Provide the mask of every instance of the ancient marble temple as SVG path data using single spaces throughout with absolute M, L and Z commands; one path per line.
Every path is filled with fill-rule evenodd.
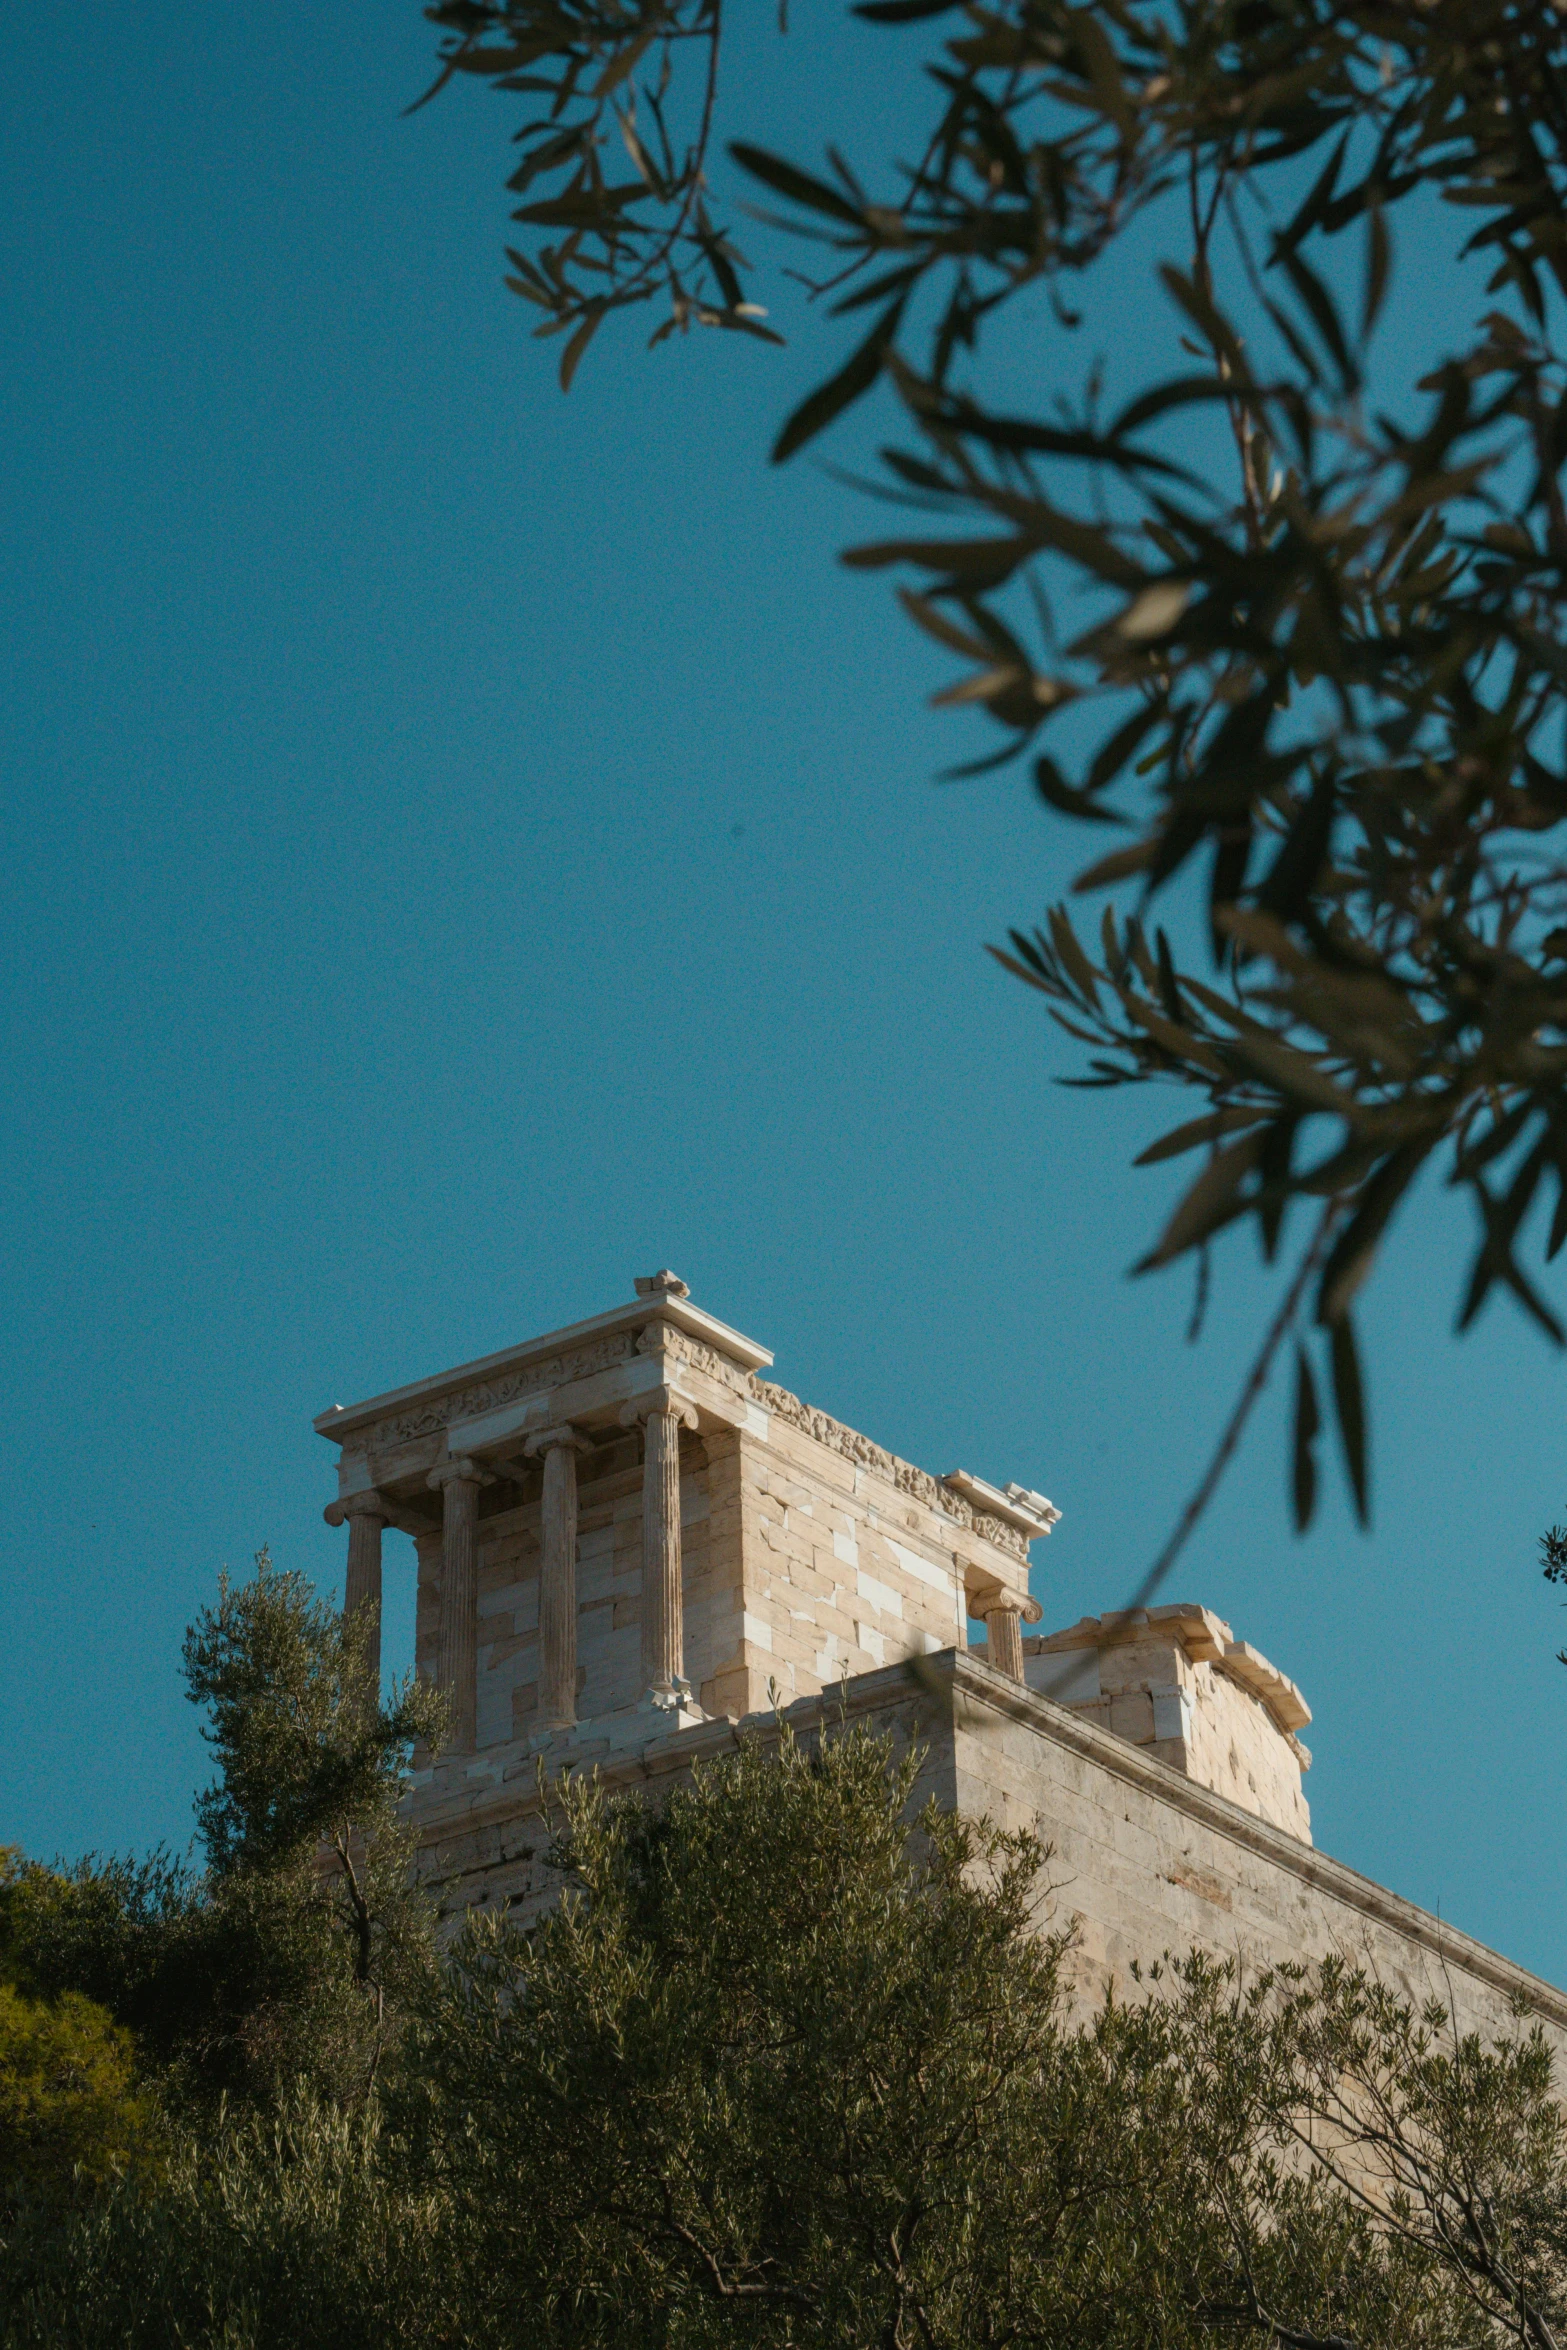
M 808 1737 L 832 1719 L 870 1717 L 922 1749 L 921 1796 L 1039 1830 L 1054 1850 L 1055 1916 L 1072 1925 L 1085 1994 L 1170 1950 L 1200 1945 L 1258 1962 L 1348 1950 L 1422 1998 L 1436 1988 L 1476 2021 L 1502 2023 L 1514 1998 L 1567 2031 L 1567 1998 L 1458 1931 L 1313 1850 L 1302 1781 L 1309 1710 L 1295 1685 L 1213 1613 L 1194 1603 L 1107 1614 L 1041 1637 L 1029 1550 L 1060 1516 L 1043 1493 L 958 1468 L 938 1475 L 903 1460 L 769 1380 L 771 1352 L 696 1306 L 684 1281 L 667 1271 L 636 1281 L 633 1299 L 587 1320 L 346 1408 L 335 1406 L 314 1424 L 339 1449 L 338 1492 L 325 1515 L 347 1529 L 346 1607 L 379 1614 L 386 1529 L 410 1536 L 417 1561 L 416 1668 L 450 1692 L 451 1741 L 414 1776 L 422 1869 L 448 1911 L 503 1904 L 528 1917 L 552 1896 L 540 1780 L 570 1766 L 654 1789 L 731 1748 L 741 1726 L 771 1736 L 781 1715 Z

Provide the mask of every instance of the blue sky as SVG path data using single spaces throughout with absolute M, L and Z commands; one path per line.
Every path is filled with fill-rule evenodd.
M 981 947 L 1059 895 L 1083 847 L 1037 814 L 1021 775 L 938 787 L 935 770 L 974 745 L 925 702 L 944 669 L 836 549 L 881 525 L 814 464 L 767 468 L 769 437 L 824 360 L 819 331 L 790 313 L 785 354 L 702 336 L 642 358 L 639 335 L 601 338 L 568 400 L 500 278 L 504 109 L 467 90 L 404 120 L 430 55 L 418 10 L 191 11 L 148 0 L 65 40 L 42 11 L 13 22 L 0 87 L 5 702 L 5 1402 L 12 1460 L 0 1556 L 1 1835 L 41 1854 L 185 1841 L 203 1752 L 176 1673 L 184 1623 L 260 1543 L 330 1586 L 343 1565 L 313 1413 L 605 1308 L 669 1262 L 709 1308 L 775 1349 L 780 1380 L 918 1462 L 1042 1486 L 1066 1512 L 1035 1573 L 1050 1624 L 1120 1601 L 1161 1544 L 1224 1414 L 1265 1297 L 1242 1250 L 1223 1260 L 1209 1335 L 1186 1348 L 1187 1287 L 1124 1278 L 1171 1196 L 1167 1176 L 1127 1171 L 1157 1109 L 1057 1090 L 1069 1049 Z M 1336 1492 L 1306 1543 L 1288 1532 L 1278 1391 L 1170 1590 L 1211 1604 L 1301 1683 L 1316 1712 L 1309 1794 L 1324 1848 L 1562 1980 L 1564 1628 L 1533 1566 L 1537 1533 L 1567 1506 L 1562 1361 L 1500 1306 L 1461 1347 L 1449 1338 L 1463 1214 L 1422 1200 L 1377 1279 L 1366 1330 L 1376 1427 L 1376 1527 L 1354 1532 Z M 873 151 L 891 102 L 867 77 L 868 38 L 816 6 L 779 42 L 764 10 L 734 58 L 731 129 L 799 149 L 827 106 Z M 391 1644 L 408 1647 L 411 1555 L 392 1544 Z

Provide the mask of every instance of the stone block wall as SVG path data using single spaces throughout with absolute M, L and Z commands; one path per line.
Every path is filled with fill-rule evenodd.
M 1547 2024 L 1559 2050 L 1567 2050 L 1567 1996 L 1458 1930 L 1102 1728 L 963 1658 L 951 1745 L 950 1800 L 962 1811 L 1035 1828 L 1051 1846 L 1054 1888 L 1044 1921 L 1074 1932 L 1074 1976 L 1084 2002 L 1133 1987 L 1132 1966 L 1200 1947 L 1254 1972 L 1270 1964 L 1343 1955 L 1416 2004 L 1435 1998 L 1456 2012 L 1461 2024 L 1491 2032 L 1511 2028 L 1514 1996 Z M 964 1676 L 983 1675 L 984 1691 L 969 1693 Z
M 722 1681 L 724 1709 L 743 1715 L 765 1707 L 772 1684 L 786 1703 L 836 1686 L 847 1677 L 962 1642 L 966 1623 L 954 1520 L 895 1486 L 887 1474 L 853 1460 L 774 1410 L 765 1437 L 738 1431 L 732 1468 L 746 1578 L 739 1667 Z
M 835 1729 L 839 1706 L 924 1753 L 912 1810 L 931 1796 L 966 1815 L 1033 1829 L 1051 1849 L 1041 1927 L 1073 1935 L 1069 1974 L 1074 1999 L 1085 2012 L 1112 1989 L 1123 1998 L 1140 1996 L 1135 1971 L 1198 1947 L 1253 1972 L 1273 1963 L 1344 1955 L 1417 2004 L 1436 1997 L 1467 2027 L 1491 2033 L 1514 2027 L 1513 2001 L 1544 2023 L 1559 2051 L 1567 2052 L 1567 1996 L 1461 1932 L 1081 1714 L 995 1673 L 972 1653 L 950 1650 L 923 1661 L 917 1683 L 906 1666 L 858 1676 L 844 1691 L 798 1701 L 785 1716 L 802 1738 Z M 420 1871 L 452 1921 L 469 1908 L 506 1908 L 526 1924 L 559 1894 L 544 1860 L 549 1837 L 533 1773 L 518 1766 L 505 1785 L 447 1797 L 423 1812 Z M 733 1750 L 736 1726 L 719 1720 L 652 1739 L 637 1752 L 614 1751 L 584 1724 L 576 1767 L 596 1763 L 609 1787 L 657 1796 Z M 746 1727 L 765 1741 L 776 1733 L 766 1714 Z

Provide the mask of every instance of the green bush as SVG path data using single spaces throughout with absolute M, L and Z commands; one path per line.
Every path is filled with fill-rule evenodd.
M 102 2008 L 75 1992 L 51 2001 L 31 1998 L 0 1981 L 0 2203 L 31 2197 L 66 2202 L 148 2162 L 156 2139 L 151 2108 L 137 2087 L 132 2039 Z

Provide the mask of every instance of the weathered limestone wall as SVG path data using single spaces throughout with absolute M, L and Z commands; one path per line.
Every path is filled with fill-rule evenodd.
M 1281 1735 L 1262 1698 L 1213 1666 L 1184 1660 L 1183 1693 L 1190 1692 L 1190 1708 L 1182 1708 L 1183 1726 L 1168 1751 L 1156 1735 L 1152 1751 L 1191 1778 L 1230 1797 L 1243 1808 L 1311 1843 L 1310 1810 L 1300 1782 L 1310 1757 L 1298 1741 Z
M 1466 1936 L 1100 1726 L 991 1670 L 972 1654 L 950 1649 L 910 1667 L 889 1667 L 788 1709 L 787 1719 L 806 1737 L 834 1721 L 840 1704 L 926 1749 L 914 1807 L 931 1795 L 966 1814 L 1033 1828 L 1052 1848 L 1052 1893 L 1041 1922 L 1075 1932 L 1073 1976 L 1081 2002 L 1092 2005 L 1108 1987 L 1136 1996 L 1131 1967 L 1199 1947 L 1250 1967 L 1340 1953 L 1371 1968 L 1409 1999 L 1451 2002 L 1461 2023 L 1493 2031 L 1510 2027 L 1512 1996 L 1520 1995 L 1567 2052 L 1567 1996 Z M 451 1917 L 470 1907 L 510 1907 L 523 1922 L 538 1915 L 557 1892 L 541 1857 L 549 1837 L 532 1779 L 519 1769 L 509 1786 L 448 1795 L 424 1813 L 420 1870 Z M 686 1777 L 695 1763 L 733 1751 L 734 1726 L 713 1721 L 657 1739 L 631 1754 L 584 1734 L 578 1763 L 599 1766 L 608 1785 L 659 1794 Z M 747 1727 L 771 1736 L 770 1716 Z
M 1198 1946 L 1251 1968 L 1339 1953 L 1370 1968 L 1404 1997 L 1454 2004 L 1461 2020 L 1493 2031 L 1508 2028 L 1512 1992 L 1522 1993 L 1567 2044 L 1567 1996 L 1432 1916 L 1099 1726 L 964 1658 L 955 1679 L 951 1799 L 964 1813 L 1034 1827 L 1054 1848 L 1051 1924 L 1073 1927 L 1077 1940 L 1076 1976 L 1085 1998 L 1131 1987 L 1130 1966 Z
M 693 1637 L 688 1596 L 688 1670 L 706 1711 L 744 1716 L 767 1707 L 774 1687 L 786 1703 L 880 1666 L 964 1643 L 971 1603 L 1002 1590 L 1027 1605 L 1027 1544 L 1022 1534 L 932 1477 L 772 1384 L 747 1379 L 744 1417 L 707 1435 L 713 1556 L 727 1562 L 715 1581 L 708 1638 Z
M 734 1463 L 746 1571 L 741 1668 L 722 1682 L 722 1704 L 741 1716 L 767 1707 L 770 1682 L 788 1703 L 907 1656 L 931 1653 L 962 1642 L 966 1626 L 959 1548 L 967 1531 L 943 1513 L 897 1487 L 885 1470 L 853 1461 L 773 1410 L 765 1437 L 739 1432 Z

